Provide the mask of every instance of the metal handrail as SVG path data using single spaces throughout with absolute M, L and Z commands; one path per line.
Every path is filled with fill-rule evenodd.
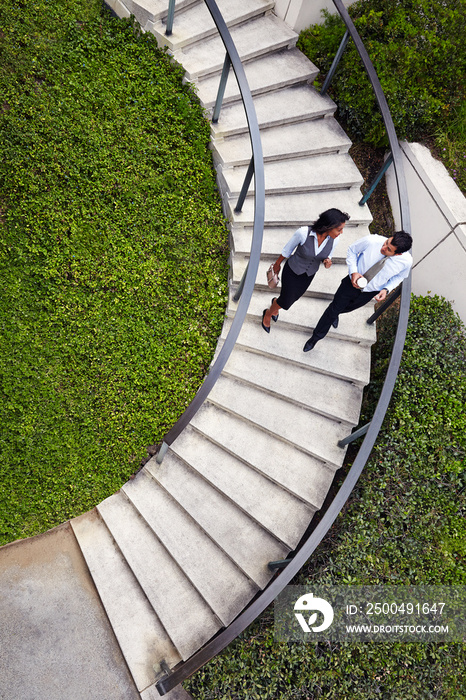
M 163 695 L 193 674 L 219 653 L 251 624 L 258 617 L 300 570 L 328 532 L 352 491 L 369 457 L 385 416 L 397 376 L 407 330 L 411 292 L 411 275 L 402 282 L 401 300 L 397 330 L 389 366 L 380 397 L 371 422 L 368 427 L 365 438 L 351 467 L 343 483 L 317 526 L 286 566 L 263 591 L 232 623 L 192 656 L 181 664 L 169 675 L 161 679 L 156 685 L 158 692 Z M 410 231 L 410 220 L 407 191 L 400 148 L 389 109 L 376 73 L 361 39 L 341 0 L 333 0 L 359 53 L 375 93 L 382 115 L 388 135 L 396 178 L 403 230 Z
M 258 122 L 251 94 L 242 63 L 227 26 L 214 0 L 204 0 L 219 32 L 236 77 L 244 106 L 249 129 L 252 151 L 251 167 L 254 174 L 254 219 L 250 258 L 240 300 L 231 326 L 221 350 L 199 390 L 181 417 L 165 436 L 156 459 L 160 463 L 172 443 L 189 423 L 206 399 L 220 375 L 233 349 L 247 313 L 254 286 L 260 260 L 263 233 L 265 209 L 265 189 L 263 155 Z

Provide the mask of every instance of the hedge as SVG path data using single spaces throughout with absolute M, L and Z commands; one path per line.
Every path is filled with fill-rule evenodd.
M 466 585 L 466 411 L 466 343 L 464 326 L 445 300 L 436 296 L 413 298 L 408 333 L 401 367 L 386 420 L 370 459 L 347 506 L 304 570 L 292 583 L 304 585 L 321 584 Z M 442 643 L 277 644 L 273 638 L 273 612 L 272 607 L 219 656 L 193 676 L 186 686 L 196 699 L 224 698 L 230 700 L 308 699 L 317 700 L 420 700 L 435 699 L 462 700 L 466 695 L 466 644 Z M 392 310 L 378 323 L 378 341 L 373 350 L 374 386 L 367 395 L 361 421 L 369 420 L 385 371 L 394 334 L 396 312 Z
M 399 0 L 388 2 L 384 0 L 360 0 L 347 8 L 364 43 L 376 70 L 393 117 L 396 132 L 401 139 L 416 140 L 432 134 L 447 120 L 452 119 L 466 99 L 466 46 L 462 39 L 466 32 L 466 0 Z M 385 130 L 373 92 L 354 44 L 350 40 L 333 80 L 331 94 L 337 103 L 340 117 L 345 120 L 354 140 L 365 140 L 377 146 L 387 145 Z M 345 26 L 339 16 L 326 13 L 323 25 L 314 25 L 300 34 L 298 46 L 325 74 L 329 69 L 345 31 Z
M 0 0 L 0 86 L 2 94 L 0 117 L 0 277 L 3 285 L 0 306 L 1 343 L 0 350 L 1 403 L 0 544 L 40 532 L 87 510 L 118 489 L 139 467 L 148 447 L 160 441 L 191 400 L 208 370 L 222 325 L 227 297 L 228 234 L 215 182 L 211 156 L 209 124 L 191 87 L 182 83 L 183 71 L 131 20 L 117 20 L 102 10 L 100 0 Z

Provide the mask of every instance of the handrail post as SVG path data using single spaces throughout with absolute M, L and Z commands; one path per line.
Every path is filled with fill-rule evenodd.
M 373 324 L 396 299 L 401 295 L 402 285 L 399 285 L 397 289 L 390 295 L 386 299 L 378 309 L 367 319 L 366 324 Z
M 337 67 L 345 50 L 350 37 L 350 34 L 348 30 L 346 30 L 338 50 L 332 63 L 332 65 L 327 75 L 323 85 L 321 89 L 321 94 L 325 95 L 332 80 Z
M 384 175 L 390 166 L 393 162 L 393 156 L 390 151 L 383 165 L 374 180 L 369 189 L 359 202 L 360 207 L 364 205 L 370 197 Z
M 249 266 L 249 261 L 248 263 L 243 274 L 239 285 L 238 288 L 233 296 L 233 301 L 238 302 L 241 297 L 243 289 Z
M 288 558 L 283 560 L 272 561 L 268 563 L 268 568 L 272 571 L 274 571 L 285 568 L 292 560 L 292 558 Z
M 342 439 L 337 443 L 339 447 L 343 447 L 366 434 L 371 424 L 370 422 L 363 426 L 346 437 L 347 438 Z
M 175 0 L 169 0 L 169 5 L 167 18 L 165 35 L 168 36 L 172 34 L 174 18 L 175 6 Z
M 156 463 L 161 464 L 166 453 L 167 453 L 169 445 L 164 441 L 163 441 L 159 450 L 156 457 Z
M 226 86 L 231 64 L 231 60 L 229 55 L 227 51 L 225 58 L 217 96 L 216 101 L 213 112 L 212 123 L 217 124 L 223 100 Z
M 240 213 L 250 185 L 254 171 L 254 156 L 252 156 L 250 161 L 243 185 L 236 205 L 234 211 L 236 213 Z

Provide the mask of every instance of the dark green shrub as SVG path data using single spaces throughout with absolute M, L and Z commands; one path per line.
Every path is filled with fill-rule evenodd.
M 450 175 L 466 197 L 466 100 L 464 100 L 457 110 L 453 118 L 439 128 L 436 134 L 435 143 L 436 151 L 435 155 L 440 158 L 448 170 Z
M 139 467 L 147 446 L 159 441 L 191 401 L 209 366 L 223 321 L 227 290 L 227 232 L 217 191 L 209 147 L 210 127 L 191 88 L 182 84 L 183 71 L 129 20 L 116 20 L 101 11 L 100 0 L 38 0 L 34 3 L 0 0 L 0 151 L 0 278 L 3 286 L 0 301 L 0 438 L 1 460 L 0 497 L 0 543 L 38 533 L 88 509 L 118 489 Z
M 384 0 L 360 0 L 349 7 L 349 12 L 373 62 L 389 105 L 399 138 L 413 140 L 434 132 L 455 110 L 466 97 L 466 47 L 463 40 L 466 30 L 466 0 L 399 0 L 391 2 Z M 345 119 L 353 138 L 367 141 L 375 145 L 387 145 L 383 123 L 372 89 L 354 45 L 350 40 L 333 81 L 332 94 L 338 105 L 340 116 Z M 323 25 L 314 25 L 301 33 L 298 46 L 325 74 L 329 69 L 345 30 L 344 24 L 338 15 L 327 15 Z
M 466 585 L 466 342 L 463 325 L 445 300 L 437 297 L 413 298 L 408 333 L 401 368 L 386 420 L 372 455 L 347 506 L 305 568 L 293 583 L 307 585 L 316 582 L 323 584 L 462 585 Z M 466 695 L 466 645 L 433 643 L 277 644 L 273 637 L 273 612 L 271 608 L 223 653 L 195 675 L 187 686 L 197 700 L 217 699 L 306 700 L 427 700 L 462 700 Z M 378 323 L 378 341 L 374 349 L 374 378 L 379 390 L 371 392 L 365 408 L 369 420 L 375 395 L 379 392 L 394 335 L 396 311 L 392 310 Z

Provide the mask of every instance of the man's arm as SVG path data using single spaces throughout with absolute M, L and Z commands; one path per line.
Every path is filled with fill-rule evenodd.
M 352 287 L 359 288 L 356 282 L 362 275 L 357 270 L 357 262 L 358 258 L 371 242 L 372 236 L 368 235 L 369 236 L 359 239 L 348 247 L 346 261 L 348 269 L 348 273 L 351 278 Z
M 410 271 L 412 266 L 412 258 L 410 255 L 404 262 L 406 263 L 402 270 L 390 278 L 385 282 L 385 286 L 374 298 L 376 302 L 384 301 L 388 294 L 396 288 L 404 279 L 408 277 Z
M 387 296 L 388 292 L 389 291 L 385 288 L 383 288 L 374 298 L 375 301 L 378 302 L 384 301 Z
M 403 280 L 407 278 L 410 272 L 412 265 L 413 261 L 412 257 L 409 253 L 405 253 L 406 257 L 403 261 L 405 266 L 397 273 L 385 282 L 384 286 L 387 290 L 388 293 L 395 289 Z

